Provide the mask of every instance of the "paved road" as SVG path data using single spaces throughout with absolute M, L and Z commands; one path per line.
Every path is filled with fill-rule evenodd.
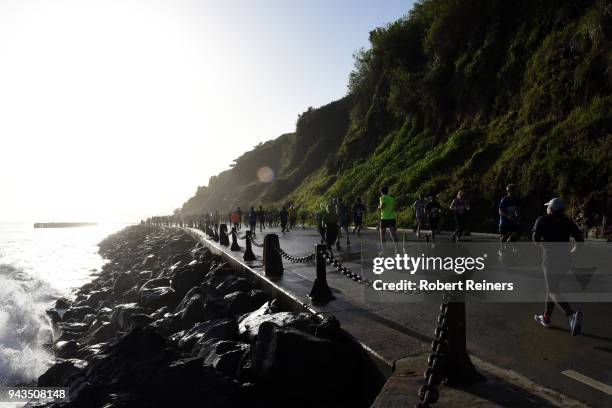
M 556 390 L 595 407 L 612 407 L 612 303 L 584 303 L 572 305 L 584 313 L 583 334 L 574 338 L 569 334 L 567 321 L 558 309 L 554 311 L 553 326 L 548 329 L 538 326 L 533 319 L 533 315 L 542 311 L 543 305 L 539 303 L 502 303 L 486 302 L 470 297 L 467 302 L 467 321 L 468 345 L 471 353 L 494 365 L 522 374 L 537 383 Z M 333 290 L 341 290 L 344 295 L 365 303 L 379 314 L 426 338 L 431 337 L 440 301 L 439 295 L 426 295 L 422 302 L 398 303 L 378 302 L 365 291 L 372 291 L 356 283 L 337 285 L 334 289 L 334 279 L 329 279 Z M 312 251 L 319 238 L 315 230 L 299 228 L 285 235 L 280 234 L 281 247 L 288 253 L 298 256 L 306 255 Z M 377 238 L 377 231 L 363 231 L 361 239 L 354 238 L 350 253 L 358 253 L 361 243 L 373 244 Z M 492 237 L 479 236 L 466 238 L 467 240 L 492 241 Z M 438 241 L 450 241 L 449 235 L 441 235 Z M 411 241 L 416 241 L 416 237 L 410 233 L 405 237 Z M 328 268 L 329 277 L 338 273 Z M 348 252 L 344 249 L 340 254 L 346 257 Z M 355 263 L 346 262 L 348 266 L 357 267 Z M 277 229 L 264 231 L 278 233 Z

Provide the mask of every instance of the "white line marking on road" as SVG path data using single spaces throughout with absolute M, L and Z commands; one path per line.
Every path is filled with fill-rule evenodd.
M 612 396 L 612 386 L 598 381 L 591 378 L 576 371 L 572 370 L 565 370 L 560 373 L 582 383 L 592 387 Z

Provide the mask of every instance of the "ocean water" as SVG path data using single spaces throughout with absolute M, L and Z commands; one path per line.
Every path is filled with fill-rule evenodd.
M 97 243 L 111 233 L 123 228 L 126 224 L 101 224 L 97 226 L 53 229 L 34 229 L 33 224 L 15 223 L 0 223 L 0 386 L 31 383 L 46 370 L 51 356 L 43 345 L 52 342 L 53 335 L 50 323 L 44 311 L 60 296 L 70 297 L 74 290 L 90 280 L 105 262 L 97 253 Z

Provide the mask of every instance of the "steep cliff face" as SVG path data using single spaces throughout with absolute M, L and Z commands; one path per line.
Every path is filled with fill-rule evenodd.
M 612 7 L 607 1 L 543 0 L 426 0 L 418 3 L 405 18 L 370 32 L 371 48 L 357 53 L 355 68 L 349 79 L 348 97 L 300 115 L 295 131 L 260 146 L 237 159 L 233 168 L 216 176 L 182 207 L 185 213 L 237 205 L 261 204 L 270 205 L 290 200 L 312 210 L 320 201 L 338 195 L 350 199 L 361 195 L 373 207 L 379 184 L 389 184 L 400 205 L 400 223 L 412 223 L 411 203 L 417 193 L 436 193 L 443 204 L 462 188 L 473 203 L 475 228 L 494 229 L 497 202 L 507 182 L 518 183 L 526 202 L 526 222 L 542 211 L 542 203 L 556 194 L 570 202 L 572 214 L 589 226 L 601 225 L 603 217 L 612 210 Z M 257 169 L 267 165 L 277 173 L 274 182 L 264 183 L 256 178 Z

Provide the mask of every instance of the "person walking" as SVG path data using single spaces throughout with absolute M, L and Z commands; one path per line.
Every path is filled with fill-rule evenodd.
M 386 241 L 386 230 L 388 229 L 394 243 L 397 243 L 396 232 L 396 203 L 394 198 L 390 195 L 388 186 L 382 186 L 380 189 L 380 194 L 378 210 L 380 211 L 380 223 L 379 227 L 380 231 L 380 241 L 383 245 Z
M 336 213 L 338 217 L 338 223 L 340 231 L 344 231 L 346 234 L 346 245 L 350 246 L 349 230 L 350 218 L 350 210 L 347 205 L 343 202 L 342 198 L 338 198 L 336 206 Z
M 299 213 L 301 220 L 303 230 L 304 228 L 305 230 L 305 224 L 307 216 L 307 212 L 304 210 L 300 210 Z
M 265 230 L 266 216 L 266 211 L 262 208 L 264 207 L 260 206 L 258 211 L 257 212 L 257 217 L 259 225 L 259 228 L 260 232 L 264 232 L 262 231 Z
M 258 213 L 255 209 L 254 207 L 250 207 L 250 210 L 247 215 L 249 227 L 253 237 L 256 237 L 256 229 L 258 217 Z
M 427 202 L 420 193 L 417 198 L 413 204 L 413 208 L 415 209 L 416 227 L 416 231 L 415 229 L 417 239 L 420 239 L 420 233 L 426 222 L 427 217 L 425 209 Z
M 284 234 L 289 231 L 288 223 L 289 219 L 289 213 L 286 208 L 287 207 L 283 206 L 279 213 L 281 228 L 281 232 Z
M 572 337 L 581 333 L 582 313 L 578 311 L 574 311 L 569 304 L 563 298 L 559 291 L 560 284 L 571 269 L 571 256 L 578 246 L 569 244 L 571 237 L 576 242 L 584 242 L 584 236 L 579 227 L 569 218 L 565 214 L 565 202 L 559 198 L 553 198 L 545 204 L 547 210 L 547 214 L 537 219 L 532 230 L 532 241 L 540 244 L 543 250 L 542 255 L 542 267 L 546 283 L 547 297 L 546 297 L 544 314 L 534 314 L 534 320 L 546 328 L 552 325 L 551 318 L 555 305 L 564 312 L 568 320 L 570 330 Z M 560 243 L 568 243 L 566 245 Z
M 240 207 L 238 206 L 236 210 L 237 213 L 239 217 L 239 221 L 237 229 L 240 230 L 241 230 L 242 224 L 243 213 Z
M 428 201 L 425 207 L 427 217 L 430 230 L 426 236 L 426 242 L 436 242 L 436 234 L 439 228 L 439 221 L 441 213 L 441 207 L 436 198 L 434 194 L 430 194 Z
M 469 202 L 464 198 L 464 194 L 463 190 L 459 190 L 456 197 L 452 201 L 449 207 L 453 212 L 455 221 L 456 228 L 453 234 L 453 241 L 459 242 L 467 224 L 467 214 L 470 209 Z
M 351 209 L 353 220 L 354 228 L 352 232 L 354 236 L 356 231 L 359 238 L 363 224 L 363 219 L 366 209 L 362 202 L 360 197 L 357 197 Z
M 297 212 L 293 204 L 291 204 L 288 210 L 289 222 L 289 229 L 294 229 L 297 219 Z

